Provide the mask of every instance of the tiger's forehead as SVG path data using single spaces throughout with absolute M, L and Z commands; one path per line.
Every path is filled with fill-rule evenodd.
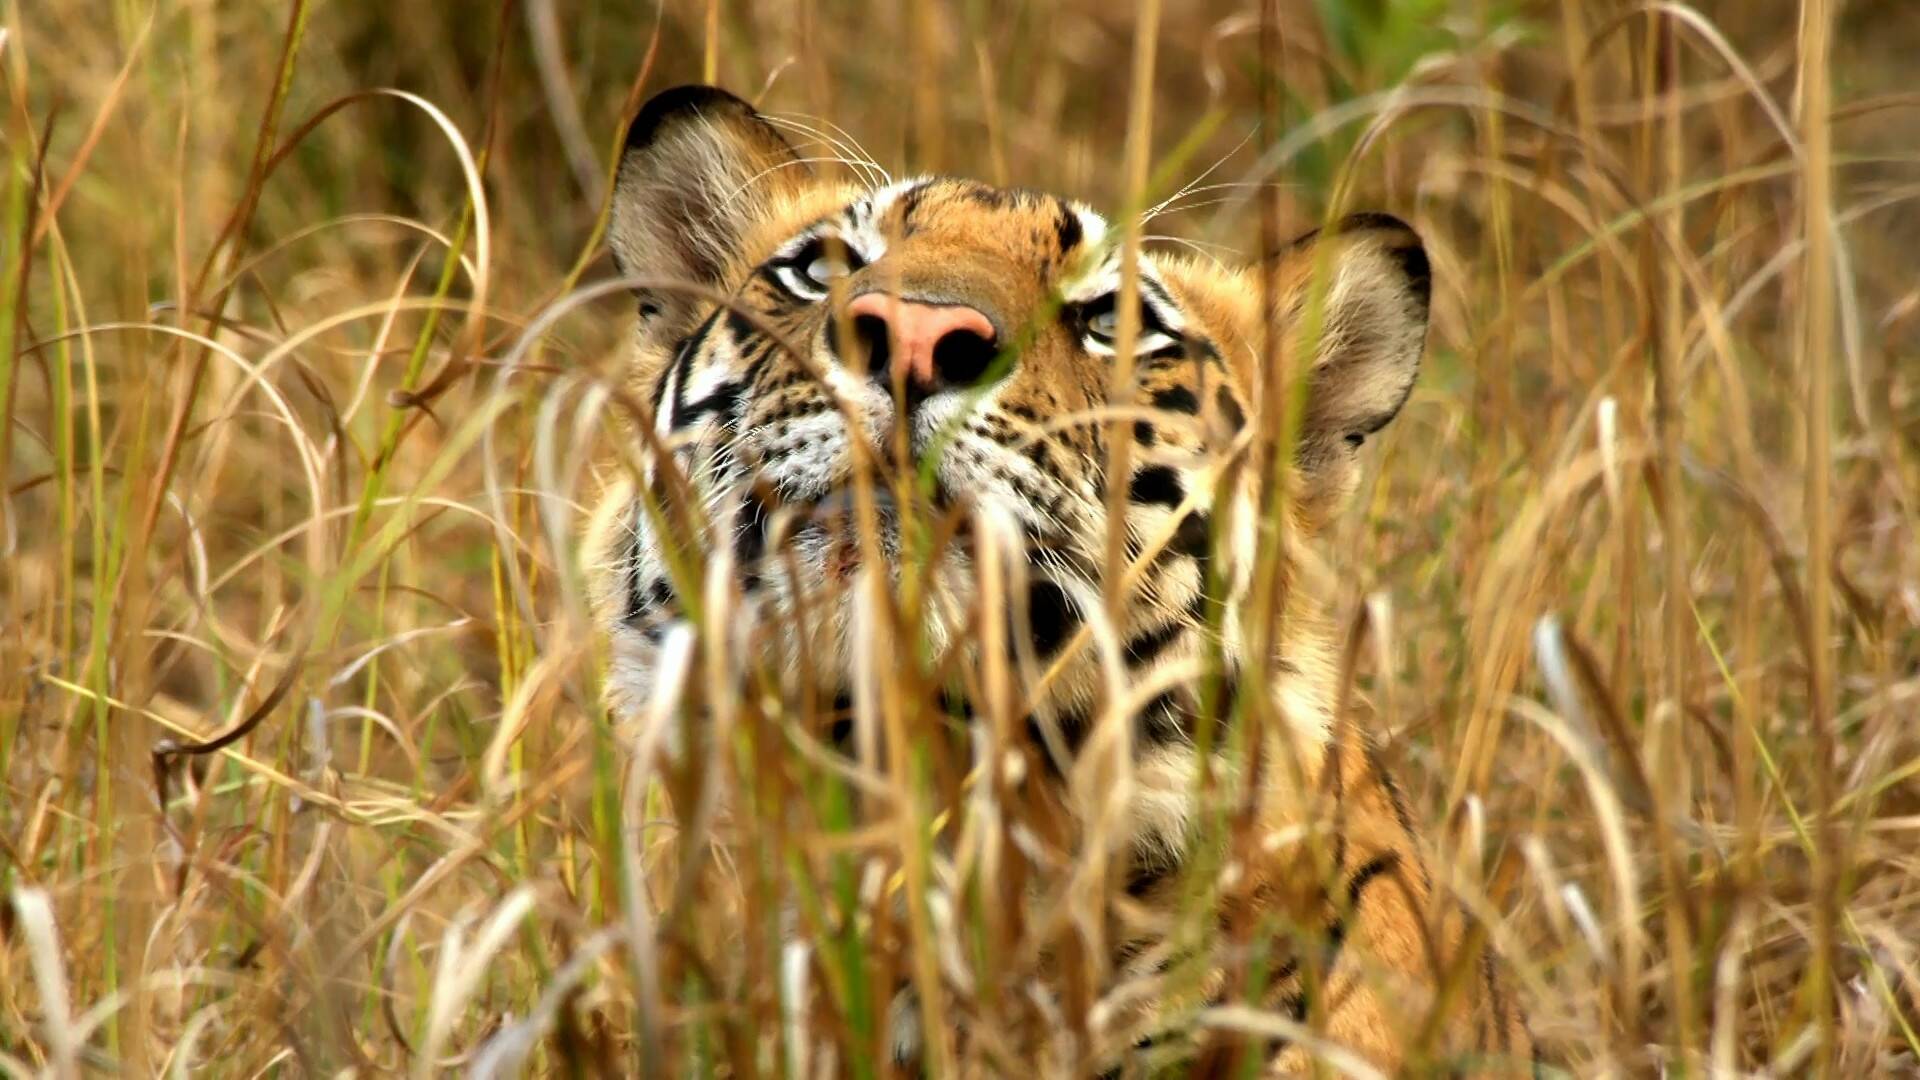
M 1081 202 L 1029 188 L 998 188 L 969 178 L 923 177 L 899 181 L 865 191 L 848 191 L 842 206 L 785 237 L 772 256 L 788 255 L 823 235 L 834 235 L 868 263 L 876 262 L 895 246 L 909 241 L 938 250 L 991 253 L 1006 265 L 1031 271 L 1035 284 L 1068 303 L 1082 302 L 1118 291 L 1121 274 L 1119 240 L 1106 218 Z M 1184 321 L 1153 259 L 1144 257 L 1139 264 L 1147 301 L 1176 321 Z

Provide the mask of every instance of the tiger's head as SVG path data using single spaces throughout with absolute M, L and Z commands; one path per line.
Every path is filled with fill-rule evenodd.
M 967 513 L 1004 531 L 1018 554 L 1005 612 L 979 613 L 976 551 L 966 542 L 943 544 L 921 571 L 928 589 L 924 635 L 934 651 L 980 641 L 980 618 L 1004 619 L 1024 663 L 1049 665 L 1103 604 L 1111 508 L 1123 512 L 1124 597 L 1101 625 L 1102 645 L 1061 659 L 1039 710 L 1071 734 L 1085 727 L 1103 675 L 1117 661 L 1143 686 L 1158 666 L 1201 656 L 1210 597 L 1229 607 L 1212 625 L 1234 627 L 1257 547 L 1273 540 L 1252 503 L 1260 483 L 1248 452 L 1260 415 L 1263 311 L 1305 389 L 1289 465 L 1288 532 L 1310 537 L 1356 485 L 1358 447 L 1393 417 L 1410 392 L 1424 343 L 1429 295 L 1428 262 L 1417 235 L 1393 217 L 1366 214 L 1293 242 L 1270 270 L 1144 252 L 1137 262 L 1137 329 L 1123 335 L 1120 230 L 1085 205 L 1048 194 L 943 177 L 867 186 L 819 177 L 772 124 L 741 99 L 711 87 L 683 87 L 653 97 L 628 129 L 608 232 L 617 264 L 639 293 L 636 385 L 652 404 L 654 430 L 641 441 L 675 460 L 706 531 L 693 538 L 642 491 L 665 483 L 657 456 L 603 500 L 589 547 L 599 614 L 613 641 L 612 696 L 630 710 L 650 695 L 665 630 L 686 607 L 685 552 L 697 546 L 738 586 L 748 610 L 784 616 L 741 624 L 794 626 L 793 613 L 810 612 L 811 629 L 771 635 L 767 648 L 788 671 L 809 667 L 816 685 L 846 687 L 863 651 L 890 646 L 862 635 L 850 582 L 868 567 L 894 577 L 921 555 L 901 522 Z M 1136 727 L 1148 740 L 1182 740 L 1193 702 L 1173 685 L 1144 704 Z M 1131 337 L 1132 404 L 1116 407 L 1115 373 L 1122 336 Z M 1324 728 L 1323 710 L 1309 700 L 1292 719 L 1312 731 Z M 1238 636 L 1229 629 L 1223 655 L 1237 665 Z M 1299 670 L 1309 658 L 1281 656 L 1282 670 Z M 1311 320 L 1311 353 L 1294 346 Z M 1128 469 L 1110 495 L 1112 462 Z

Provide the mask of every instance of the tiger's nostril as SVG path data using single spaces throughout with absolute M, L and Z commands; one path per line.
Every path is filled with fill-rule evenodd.
M 933 346 L 932 365 L 934 374 L 941 383 L 956 388 L 967 388 L 976 385 L 990 369 L 998 351 L 994 336 L 983 336 L 970 329 L 954 329 L 941 336 Z
M 876 315 L 862 314 L 854 317 L 852 324 L 853 335 L 860 349 L 864 354 L 867 370 L 876 377 L 884 376 L 889 367 L 891 355 L 891 334 L 886 319 Z

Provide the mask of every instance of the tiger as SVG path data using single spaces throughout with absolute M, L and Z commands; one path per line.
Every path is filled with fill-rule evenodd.
M 620 378 L 641 417 L 632 454 L 600 497 L 584 542 L 595 621 L 606 642 L 606 696 L 616 717 L 638 717 L 688 663 L 667 659 L 690 606 L 714 599 L 683 571 L 692 544 L 738 596 L 736 611 L 770 636 L 758 654 L 791 686 L 830 688 L 843 715 L 881 662 L 852 582 L 898 580 L 915 555 L 902 522 L 917 510 L 968 514 L 1007 543 L 1000 612 L 978 612 L 988 554 L 958 542 L 925 561 L 919 632 L 934 655 L 1005 647 L 1038 690 L 1023 707 L 1031 783 L 1049 788 L 1062 816 L 1087 803 L 1064 795 L 1097 734 L 1119 738 L 1125 771 L 1115 908 L 1139 915 L 1106 938 L 1111 979 L 1151 978 L 1187 963 L 1202 973 L 1109 1014 L 1081 1066 L 1115 1075 L 1144 1061 L 1202 1062 L 1209 1046 L 1240 1045 L 1276 1076 L 1306 1074 L 1329 1052 L 1382 1070 L 1501 1076 L 1532 1071 L 1535 1042 L 1485 934 L 1427 863 L 1409 806 L 1341 691 L 1342 647 L 1305 552 L 1358 488 L 1365 446 L 1409 400 L 1426 343 L 1431 265 L 1417 232 L 1387 213 L 1349 215 L 1280 247 L 1265 268 L 1122 243 L 1123 231 L 1080 201 L 953 176 L 864 180 L 817 170 L 754 105 L 715 86 L 691 85 L 659 92 L 629 122 L 605 224 L 613 262 L 638 299 L 630 363 Z M 1182 871 L 1205 857 L 1197 775 L 1205 767 L 1241 794 L 1260 842 L 1216 873 L 1218 941 L 1251 940 L 1231 927 L 1284 925 L 1254 980 L 1226 944 L 1196 961 L 1152 926 L 1190 887 Z M 1289 419 L 1260 412 L 1263 341 L 1300 341 L 1301 402 Z M 1191 1022 L 1203 1010 L 1240 1003 L 1284 1023 L 1225 1044 Z M 1259 777 L 1221 759 L 1250 696 L 1266 706 Z M 911 1066 L 926 1049 L 908 987 L 891 1012 L 895 1060 Z M 1269 471 L 1252 459 L 1250 432 L 1286 421 L 1291 454 Z M 1246 628 L 1262 587 L 1283 603 L 1265 638 Z M 1285 484 L 1284 513 L 1263 520 L 1259 492 L 1268 474 Z M 1253 581 L 1257 551 L 1275 543 L 1286 555 L 1269 582 Z M 674 486 L 699 515 L 674 518 L 663 489 Z M 1115 370 L 1131 371 L 1131 393 L 1115 399 Z M 1113 585 L 1114 526 L 1127 575 Z M 1117 462 L 1128 469 L 1116 493 L 1107 474 Z

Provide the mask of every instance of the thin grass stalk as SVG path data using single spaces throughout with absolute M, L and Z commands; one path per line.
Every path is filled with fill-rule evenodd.
M 34 210 L 43 181 L 46 138 L 41 137 L 41 157 L 29 165 L 24 151 L 25 141 L 11 137 L 4 217 L 0 227 L 10 242 L 0 274 L 0 478 L 11 477 L 12 443 L 16 419 L 15 386 L 25 325 L 23 320 L 32 265 Z M 52 438 L 58 475 L 58 508 L 62 529 L 58 564 L 63 596 L 72 597 L 73 564 L 71 532 L 72 498 L 71 370 L 63 366 L 52 380 L 55 409 Z M 0 776 L 12 775 L 20 720 L 18 710 L 0 707 Z M 4 611 L 10 629 L 0 640 L 22 650 L 25 643 L 6 640 L 23 633 L 21 601 L 11 580 L 0 581 L 0 611 Z M 21 543 L 12 495 L 0 490 L 0 549 L 11 559 Z M 57 656 L 70 657 L 73 616 L 71 603 L 63 605 L 56 637 Z M 0 873 L 0 892 L 9 891 L 19 870 L 10 862 Z M 13 814 L 0 806 L 0 835 L 9 834 Z M 15 132 L 25 129 L 23 110 L 16 109 Z M 8 43 L 4 30 L 0 28 L 0 60 Z
M 11 137 L 4 220 L 10 255 L 0 273 L 0 343 L 0 427 L 0 477 L 10 476 L 14 423 L 16 366 L 20 353 L 28 283 L 31 277 L 35 205 L 39 201 L 47 139 L 40 139 L 41 156 L 30 163 L 26 157 L 25 140 Z M 11 552 L 17 527 L 10 498 L 0 497 L 0 544 Z M 11 586 L 4 586 L 0 597 L 11 602 Z
M 702 80 L 710 85 L 719 82 L 719 54 L 721 33 L 720 0 L 707 0 L 705 7 L 705 20 L 702 41 Z
M 1804 512 L 1807 525 L 1807 586 L 1810 651 L 1807 670 L 1808 718 L 1813 737 L 1811 769 L 1818 840 L 1813 850 L 1812 951 L 1804 985 L 1807 1007 L 1820 1038 L 1814 1067 L 1819 1076 L 1831 1075 L 1836 1062 L 1838 1025 L 1831 984 L 1836 975 L 1836 933 L 1840 860 L 1838 824 L 1833 817 L 1835 752 L 1831 607 L 1835 563 L 1832 497 L 1832 353 L 1835 327 L 1832 219 L 1831 43 L 1834 13 L 1828 0 L 1803 0 L 1798 48 L 1801 132 L 1806 154 L 1801 206 L 1806 256 L 1803 261 L 1803 305 L 1798 367 L 1805 386 Z
M 1674 850 L 1672 822 L 1690 817 L 1691 802 L 1686 733 L 1690 701 L 1686 655 L 1691 642 L 1689 547 L 1681 464 L 1684 393 L 1679 377 L 1686 285 L 1682 258 L 1661 259 L 1661 293 L 1652 342 L 1654 413 L 1659 465 L 1658 512 L 1664 556 L 1663 708 L 1655 709 L 1656 730 L 1649 740 L 1655 756 L 1654 825 L 1663 854 Z M 1647 128 L 1660 130 L 1661 191 L 1678 192 L 1685 178 L 1681 53 L 1673 20 L 1657 16 L 1648 20 L 1651 49 Z M 1669 1003 L 1677 1045 L 1672 1050 L 1682 1068 L 1691 1069 L 1699 1045 L 1695 1025 L 1693 931 L 1689 921 L 1686 887 L 1677 859 L 1668 854 L 1662 858 Z M 1686 251 L 1684 212 L 1677 201 L 1658 226 L 1666 232 L 1666 247 Z
M 910 152 L 918 173 L 938 175 L 947 171 L 945 128 L 941 106 L 944 93 L 948 92 L 939 46 L 935 39 L 935 23 L 941 12 L 935 5 L 911 2 L 903 5 L 907 46 L 903 53 L 912 66 L 911 98 L 912 102 Z
M 1506 433 L 1499 418 L 1515 415 L 1516 358 L 1511 336 L 1489 340 L 1489 348 L 1479 352 L 1469 403 L 1474 423 L 1490 443 L 1499 448 Z M 1458 809 L 1455 800 L 1484 793 L 1491 782 L 1495 748 L 1500 744 L 1503 711 L 1496 702 L 1512 678 L 1488 658 L 1482 661 L 1481 674 L 1489 691 L 1477 704 L 1468 720 L 1469 731 L 1478 730 L 1480 738 L 1464 738 L 1459 748 L 1470 769 L 1467 789 L 1456 784 L 1450 798 L 1449 814 Z M 1512 304 L 1520 239 L 1516 237 L 1513 195 L 1502 175 L 1491 174 L 1485 187 L 1488 227 L 1483 238 L 1483 254 L 1492 265 L 1492 295 L 1503 305 Z M 1476 454 L 1473 485 L 1476 496 L 1469 512 L 1473 526 L 1467 541 L 1476 545 L 1497 528 L 1495 501 L 1490 497 L 1495 474 L 1504 453 Z M 1489 161 L 1507 161 L 1510 151 L 1509 119 L 1503 110 L 1489 106 L 1474 116 L 1477 152 Z M 1492 94 L 1505 96 L 1498 68 L 1484 74 Z M 1484 19 L 1490 3 L 1476 3 L 1476 14 Z M 1513 641 L 1525 631 L 1517 626 Z
M 1142 212 L 1146 206 L 1152 154 L 1154 72 L 1159 49 L 1160 0 L 1139 0 L 1135 6 L 1123 170 L 1124 207 L 1120 222 L 1120 282 L 1116 300 L 1118 320 L 1108 391 L 1108 404 L 1119 411 L 1129 408 L 1135 396 L 1134 348 L 1141 332 L 1139 262 L 1142 245 Z M 1106 455 L 1104 467 L 1107 532 L 1102 571 L 1103 618 L 1113 620 L 1115 633 L 1124 630 L 1118 623 L 1125 608 L 1126 533 L 1132 442 L 1129 426 L 1116 418 L 1105 431 Z M 1109 974 L 1103 934 L 1087 940 L 1088 924 L 1070 944 L 1060 962 L 1068 980 L 1065 1007 L 1084 1045 L 1090 1044 L 1093 1032 L 1086 1026 L 1093 1001 Z M 1103 808 L 1100 822 L 1092 828 L 1082 847 L 1088 897 L 1105 897 L 1109 857 Z M 1096 725 L 1128 723 L 1114 711 L 1119 702 L 1101 700 Z M 1086 740 L 1089 749 L 1106 741 L 1097 731 Z
M 1137 0 L 1133 41 L 1126 137 L 1123 153 L 1123 181 L 1126 201 L 1121 223 L 1121 276 L 1118 297 L 1114 363 L 1109 383 L 1109 407 L 1124 412 L 1134 401 L 1133 349 L 1140 332 L 1138 259 L 1141 251 L 1141 209 L 1145 207 L 1152 150 L 1152 91 L 1160 12 L 1159 0 Z M 1109 612 L 1117 616 L 1122 604 L 1120 569 L 1125 566 L 1125 513 L 1128 503 L 1126 480 L 1130 474 L 1131 440 L 1126 422 L 1116 418 L 1106 432 L 1107 456 L 1105 468 L 1108 530 L 1102 597 Z

